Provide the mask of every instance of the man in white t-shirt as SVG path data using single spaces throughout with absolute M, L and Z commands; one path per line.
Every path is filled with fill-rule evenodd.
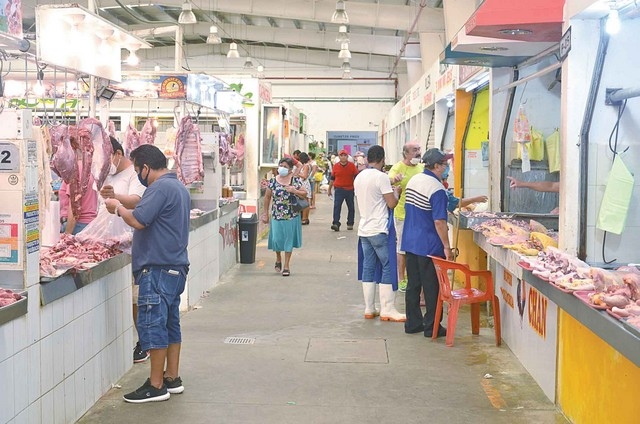
M 124 151 L 122 146 L 114 137 L 110 137 L 113 150 L 111 161 L 111 167 L 108 175 L 100 192 L 102 199 L 100 198 L 99 213 L 105 208 L 104 199 L 112 198 L 118 200 L 122 205 L 128 209 L 134 209 L 140 200 L 146 188 L 141 184 L 136 173 L 132 162 L 124 155 Z M 134 363 L 145 362 L 149 357 L 149 353 L 143 351 L 138 341 L 134 349 L 133 357 Z M 137 322 L 137 311 L 138 285 L 132 285 L 133 295 L 133 318 L 134 326 Z
M 376 286 L 374 279 L 376 264 L 379 263 L 382 267 L 379 291 L 381 307 L 380 320 L 402 322 L 406 320 L 405 315 L 398 312 L 395 307 L 395 294 L 392 283 L 395 271 L 390 264 L 389 253 L 389 236 L 388 232 L 389 218 L 389 208 L 394 208 L 398 202 L 399 188 L 393 189 L 388 176 L 383 172 L 385 153 L 381 146 L 372 146 L 369 150 L 367 156 L 369 167 L 358 174 L 354 182 L 354 190 L 360 215 L 358 234 L 363 253 L 362 285 L 365 304 L 365 319 L 373 319 L 377 314 L 374 306 Z

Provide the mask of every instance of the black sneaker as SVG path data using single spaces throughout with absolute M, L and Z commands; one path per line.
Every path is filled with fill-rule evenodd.
M 163 387 L 159 389 L 152 386 L 149 379 L 148 378 L 144 384 L 141 387 L 134 391 L 130 393 L 124 395 L 123 398 L 126 402 L 133 403 L 142 403 L 167 400 L 170 398 L 170 394 L 167 389 L 166 385 L 163 384 Z
M 133 353 L 133 362 L 136 363 L 140 363 L 146 361 L 150 356 L 148 351 L 143 351 L 141 347 L 140 342 L 137 342 Z
M 333 231 L 339 232 L 340 230 L 340 229 L 339 225 L 334 224 L 330 226 Z
M 182 385 L 182 381 L 180 377 L 172 378 L 168 377 L 164 377 L 164 383 L 167 388 L 167 391 L 172 394 L 178 394 L 183 393 L 184 389 L 184 386 Z
M 354 226 L 352 225 L 347 225 L 347 230 L 353 230 Z

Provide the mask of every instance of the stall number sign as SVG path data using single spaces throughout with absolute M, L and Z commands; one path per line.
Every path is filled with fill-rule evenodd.
M 19 151 L 18 147 L 12 144 L 4 143 L 0 143 L 0 172 L 14 172 L 18 170 L 20 165 L 19 160 Z

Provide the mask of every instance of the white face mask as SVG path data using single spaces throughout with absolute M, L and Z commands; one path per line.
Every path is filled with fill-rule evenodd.
M 111 176 L 116 174 L 117 172 L 117 167 L 119 166 L 120 160 L 118 161 L 118 165 L 116 165 L 112 163 L 111 162 L 108 176 L 109 175 Z
M 421 159 L 420 158 L 414 157 L 415 158 L 411 158 L 410 162 L 412 165 L 416 165 L 419 164 Z

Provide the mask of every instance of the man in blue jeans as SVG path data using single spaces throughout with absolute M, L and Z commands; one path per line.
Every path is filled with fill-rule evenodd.
M 141 145 L 130 154 L 140 183 L 147 188 L 134 210 L 128 210 L 116 199 L 105 200 L 107 210 L 119 216 L 134 229 L 132 249 L 132 268 L 136 284 L 139 288 L 137 326 L 142 349 L 150 351 L 151 363 L 150 378 L 138 389 L 123 396 L 125 401 L 135 403 L 168 400 L 171 394 L 183 393 L 184 389 L 178 372 L 181 343 L 179 312 L 180 296 L 184 289 L 189 266 L 187 251 L 190 217 L 190 195 L 182 183 L 178 181 L 175 174 L 167 170 L 165 155 L 154 145 Z
M 381 267 L 382 271 L 379 288 L 381 310 L 379 314 L 382 321 L 402 322 L 406 320 L 405 315 L 398 312 L 395 307 L 395 293 L 393 289 L 392 281 L 395 277 L 396 270 L 391 266 L 389 258 L 390 251 L 394 251 L 395 239 L 391 241 L 391 250 L 390 248 L 388 228 L 390 215 L 389 208 L 393 209 L 397 205 L 400 187 L 392 188 L 389 177 L 382 171 L 385 160 L 385 153 L 383 147 L 375 145 L 370 148 L 367 155 L 369 166 L 358 174 L 354 182 L 354 189 L 360 215 L 358 234 L 363 253 L 362 281 L 365 304 L 364 319 L 374 319 L 378 314 L 374 306 L 376 286 L 374 279 L 375 270 L 378 263 Z
M 340 150 L 339 155 L 339 162 L 333 165 L 331 177 L 328 190 L 328 196 L 332 197 L 332 190 L 335 186 L 334 206 L 333 211 L 333 222 L 330 228 L 336 232 L 340 230 L 340 220 L 342 203 L 346 202 L 348 211 L 347 220 L 347 229 L 352 231 L 355 218 L 354 193 L 354 179 L 358 174 L 358 170 L 353 162 L 348 161 L 349 156 L 347 150 Z

